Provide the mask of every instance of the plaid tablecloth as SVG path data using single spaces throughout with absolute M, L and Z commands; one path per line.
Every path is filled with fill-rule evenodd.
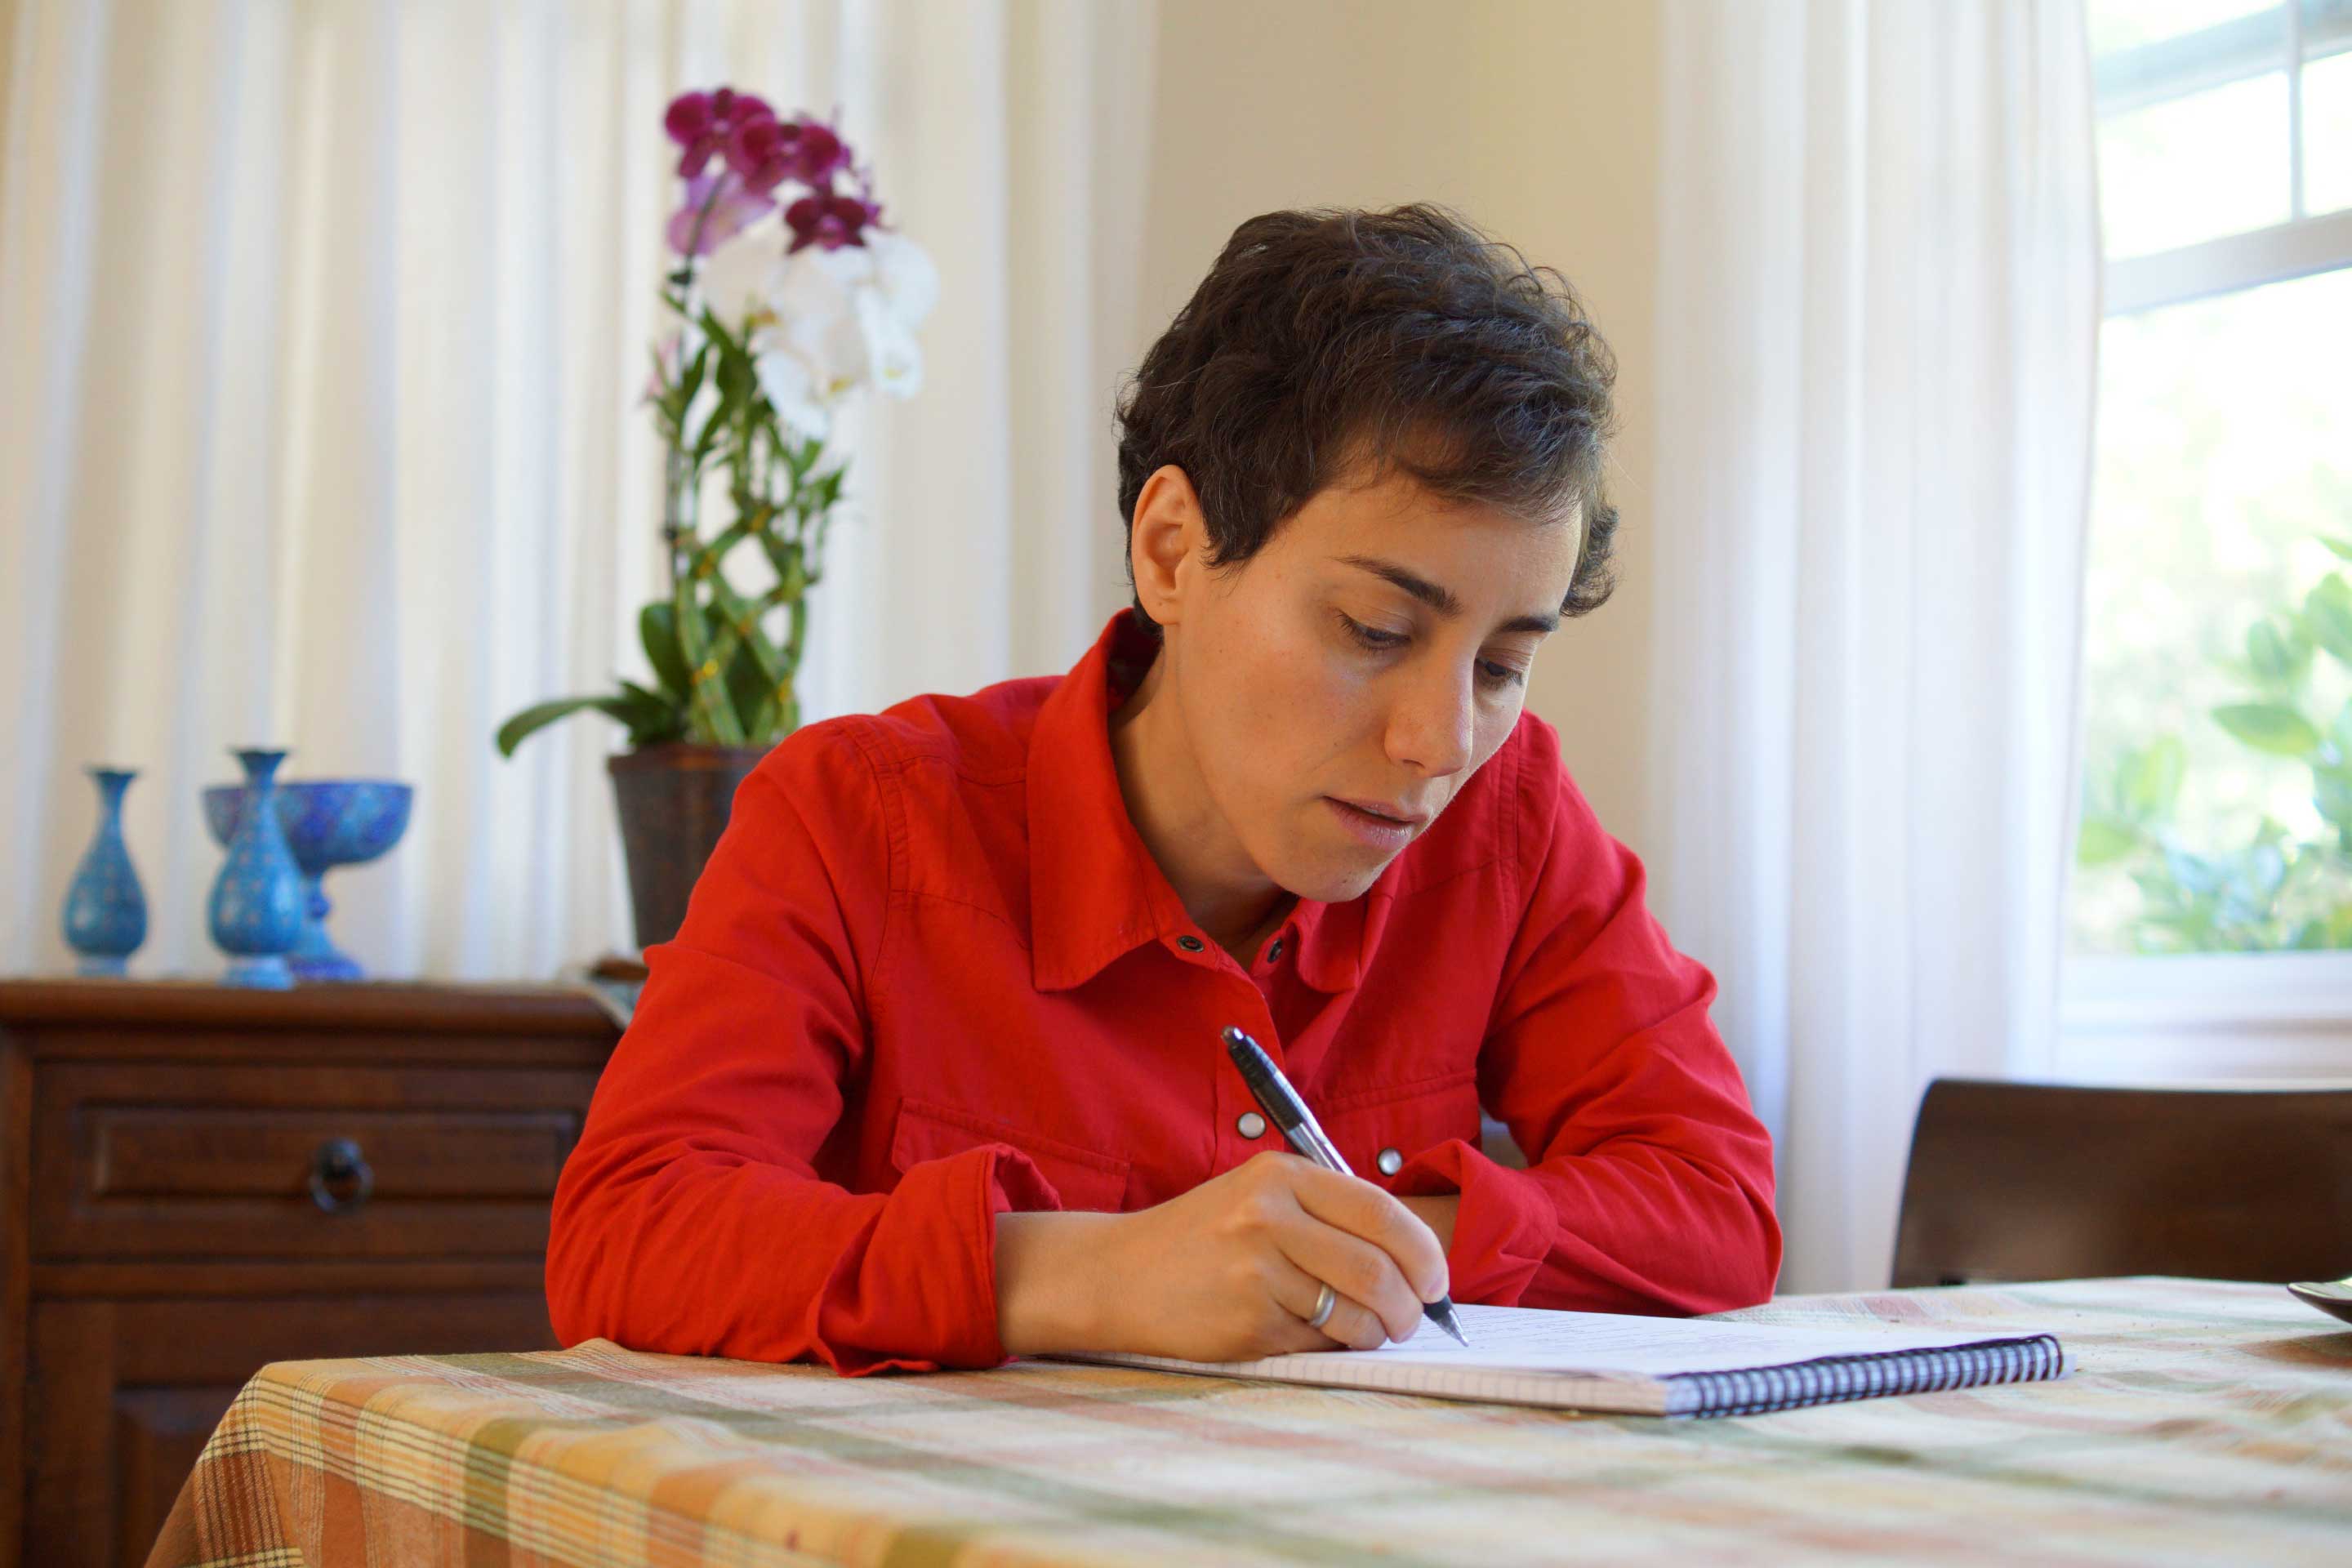
M 2133 1564 L 2352 1562 L 2352 1332 L 2269 1286 L 2137 1279 L 1785 1300 L 1734 1316 L 1761 1321 L 2055 1331 L 2079 1356 L 2074 1379 L 1708 1422 L 1603 1417 L 1034 1362 L 986 1373 L 841 1380 L 821 1370 L 638 1354 L 596 1341 L 567 1352 L 276 1363 L 255 1375 L 210 1441 L 150 1560 L 154 1564 L 796 1564 L 1263 1563 L 1773 1563 L 1835 1559 Z

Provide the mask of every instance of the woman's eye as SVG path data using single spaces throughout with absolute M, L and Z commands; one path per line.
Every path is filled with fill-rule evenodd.
M 1367 648 L 1383 650 L 1391 649 L 1403 644 L 1409 639 L 1402 634 L 1366 626 L 1342 612 L 1339 617 L 1351 637 Z
M 1351 639 L 1369 651 L 1392 651 L 1411 642 L 1410 635 L 1367 625 L 1342 612 L 1335 612 L 1339 622 Z M 1491 689 L 1500 690 L 1523 684 L 1526 678 L 1525 669 L 1496 659 L 1476 660 L 1475 668 L 1480 683 Z
M 1526 672 L 1514 667 L 1489 660 L 1479 662 L 1480 676 L 1494 687 L 1505 687 L 1523 683 Z

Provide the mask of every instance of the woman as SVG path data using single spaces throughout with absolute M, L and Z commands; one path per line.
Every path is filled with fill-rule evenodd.
M 1714 1311 L 1767 1298 L 1779 1266 L 1769 1141 L 1706 1013 L 1715 985 L 1644 913 L 1640 862 L 1601 829 L 1562 766 L 1555 732 L 1521 710 L 1527 672 L 1550 631 L 1605 598 L 1613 515 L 1599 485 L 1614 365 L 1564 283 L 1437 210 L 1271 214 L 1244 223 L 1144 363 L 1120 405 L 1120 486 L 1134 599 L 1072 671 L 806 727 L 746 780 L 677 939 L 649 951 L 650 979 L 558 1188 L 547 1281 L 560 1336 L 765 1361 L 815 1356 L 842 1373 L 994 1364 L 1009 1354 L 1108 1348 L 1217 1360 L 1402 1339 L 1432 1299 L 1627 1311 Z M 1266 1046 L 1359 1174 L 1342 1177 L 1282 1152 L 1219 1042 L 1233 1024 Z M 1508 1170 L 1478 1150 L 1481 1103 L 1508 1126 L 1531 1164 Z

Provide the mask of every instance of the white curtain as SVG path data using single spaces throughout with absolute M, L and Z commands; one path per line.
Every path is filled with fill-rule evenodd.
M 1123 595 L 1109 429 L 1116 372 L 1132 362 L 1154 0 L 576 3 L 567 0 L 12 0 L 0 63 L 0 971 L 63 966 L 58 910 L 95 816 L 86 763 L 138 765 L 126 826 L 152 910 L 135 973 L 216 973 L 201 911 L 220 859 L 199 818 L 199 786 L 233 779 L 232 744 L 290 746 L 288 777 L 399 776 L 419 789 L 408 839 L 383 863 L 330 878 L 338 935 L 363 963 L 385 974 L 540 977 L 629 938 L 605 759 L 619 731 L 594 714 L 569 721 L 502 763 L 489 737 L 520 707 L 642 672 L 634 611 L 658 585 L 658 447 L 636 399 L 646 372 L 675 156 L 660 121 L 674 91 L 731 81 L 789 110 L 842 110 L 844 134 L 876 171 L 886 218 L 933 252 L 943 299 L 923 331 L 928 387 L 852 425 L 851 504 L 817 597 L 804 692 L 810 718 L 1067 666 Z
M 2097 309 L 2097 251 L 2089 77 L 2079 0 L 1667 0 L 1664 15 L 1655 496 L 1659 654 L 1653 689 L 1656 897 L 1671 930 L 1721 978 L 1719 1020 L 1778 1142 L 1788 1291 L 1884 1286 L 1913 1112 L 1931 1077 L 2030 1073 L 2045 1065 L 2053 1016 L 2073 781 L 2078 625 Z

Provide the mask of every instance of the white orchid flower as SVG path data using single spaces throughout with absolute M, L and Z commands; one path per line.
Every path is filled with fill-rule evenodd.
M 856 313 L 873 384 L 887 395 L 902 399 L 913 396 L 922 385 L 922 359 L 911 325 L 897 313 L 881 287 L 866 284 L 856 290 Z
M 793 353 L 778 349 L 757 354 L 753 365 L 762 391 L 786 429 L 803 439 L 822 442 L 830 435 L 831 410 L 818 396 L 816 384 L 806 363 Z
M 749 321 L 764 307 L 775 290 L 783 269 L 783 236 L 780 223 L 755 223 L 719 246 L 704 262 L 699 276 L 700 291 L 710 312 L 730 333 L 740 336 Z
M 929 256 L 919 245 L 901 235 L 884 230 L 869 230 L 864 238 L 872 261 L 874 281 L 896 319 L 910 332 L 921 324 L 937 304 L 940 293 L 939 274 Z

